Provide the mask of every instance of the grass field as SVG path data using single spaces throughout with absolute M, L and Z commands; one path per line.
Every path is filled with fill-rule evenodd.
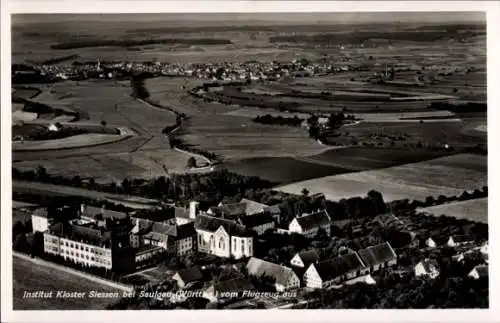
M 13 142 L 12 147 L 12 151 L 25 151 L 40 150 L 38 151 L 53 150 L 75 148 L 99 145 L 103 145 L 125 139 L 129 136 L 105 134 L 97 134 L 93 133 L 91 134 L 82 134 L 59 139 L 31 141 L 25 141 Z
M 171 149 L 168 141 L 162 133 L 164 127 L 174 124 L 176 120 L 175 114 L 168 110 L 155 107 L 130 98 L 131 91 L 129 82 L 99 81 L 57 83 L 40 94 L 39 100 L 44 103 L 71 106 L 77 106 L 82 110 L 88 112 L 91 121 L 77 122 L 82 127 L 91 127 L 102 120 L 106 121 L 108 127 L 127 128 L 134 132 L 134 136 L 130 137 L 114 135 L 82 135 L 44 142 L 39 141 L 35 143 L 27 142 L 15 143 L 13 147 L 14 166 L 22 169 L 35 168 L 41 164 L 51 173 L 67 176 L 93 177 L 98 181 L 120 181 L 127 177 L 132 178 L 149 178 L 167 175 L 169 173 L 177 173 L 186 172 L 187 159 L 191 156 Z M 181 87 L 178 79 L 165 78 L 170 83 L 170 88 Z M 58 149 L 49 151 L 33 151 L 37 150 Z
M 106 305 L 117 301 L 119 299 L 113 298 L 93 298 L 89 297 L 79 298 L 23 298 L 24 292 L 45 291 L 56 291 L 79 292 L 88 292 L 92 291 L 107 292 L 120 292 L 115 289 L 77 276 L 42 265 L 35 265 L 31 262 L 17 257 L 13 257 L 13 310 L 94 310 L 105 309 Z
M 356 143 L 361 144 L 368 143 L 386 145 L 391 145 L 394 141 L 398 146 L 413 145 L 420 143 L 424 145 L 444 147 L 445 143 L 452 147 L 474 146 L 480 144 L 486 144 L 487 138 L 485 132 L 476 131 L 468 125 L 471 123 L 476 124 L 479 120 L 466 120 L 451 122 L 444 120 L 436 119 L 431 121 L 417 122 L 404 120 L 396 122 L 384 121 L 363 122 L 350 126 L 346 126 L 337 131 L 338 136 L 329 136 L 326 141 L 331 144 L 342 145 L 346 145 Z
M 406 163 L 415 162 L 448 155 L 448 152 L 443 150 L 412 149 L 373 148 L 367 147 L 349 147 L 345 148 L 331 149 L 318 154 L 306 156 L 249 158 L 235 161 L 229 161 L 219 166 L 234 172 L 250 176 L 257 176 L 274 182 L 283 184 L 306 180 L 326 176 L 382 168 Z
M 226 159 L 239 159 L 257 157 L 280 157 L 312 154 L 321 152 L 328 148 L 317 143 L 307 135 L 306 130 L 296 127 L 287 127 L 266 125 L 255 123 L 249 118 L 224 115 L 211 115 L 209 116 L 199 116 L 191 118 L 182 128 L 179 137 L 187 143 L 196 147 L 210 151 L 219 155 Z
M 487 185 L 487 157 L 469 154 L 461 154 L 459 155 L 449 156 L 416 163 L 412 163 L 376 170 L 370 170 L 346 174 L 330 176 L 295 183 L 279 187 L 276 189 L 289 193 L 299 194 L 303 188 L 307 188 L 311 193 L 324 193 L 329 199 L 336 200 L 357 196 L 363 196 L 371 189 L 381 191 L 386 201 L 401 199 L 410 199 L 423 200 L 428 196 L 436 197 L 440 195 L 452 196 L 461 194 L 465 190 L 473 190 Z
M 417 212 L 423 212 L 427 214 L 432 214 L 436 216 L 444 215 L 451 216 L 455 217 L 459 219 L 466 219 L 479 222 L 488 223 L 488 198 L 479 198 L 481 199 L 476 199 L 464 201 L 454 202 L 444 204 L 430 207 L 422 208 L 417 209 Z
M 137 208 L 148 207 L 154 207 L 158 202 L 157 200 L 133 196 L 121 195 L 89 190 L 85 189 L 59 185 L 55 185 L 37 182 L 13 181 L 13 191 L 21 193 L 29 193 L 46 195 L 51 196 L 79 196 L 99 200 L 112 199 L 116 201 L 125 201 L 128 203 L 133 203 L 137 204 Z

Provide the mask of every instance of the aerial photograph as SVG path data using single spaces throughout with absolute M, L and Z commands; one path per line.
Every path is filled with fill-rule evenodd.
M 11 14 L 12 272 L 13 311 L 42 310 L 323 309 L 489 309 L 487 91 L 486 12 L 432 12 L 231 13 L 77 14 Z

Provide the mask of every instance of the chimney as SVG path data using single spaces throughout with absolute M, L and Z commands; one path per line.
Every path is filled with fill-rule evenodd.
M 195 219 L 198 211 L 199 202 L 195 201 L 191 201 L 189 205 L 189 218 L 191 219 Z

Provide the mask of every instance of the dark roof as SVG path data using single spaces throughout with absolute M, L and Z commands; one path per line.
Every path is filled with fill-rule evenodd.
M 471 242 L 475 240 L 473 236 L 469 235 L 458 235 L 450 237 L 454 239 L 452 240 L 457 243 Z
M 196 219 L 194 224 L 195 228 L 201 230 L 205 231 L 214 232 L 218 230 L 222 226 L 227 233 L 231 235 L 244 236 L 249 235 L 246 231 L 244 226 L 238 224 L 234 221 L 215 217 L 206 215 L 199 215 Z
M 247 270 L 248 274 L 258 277 L 267 276 L 271 277 L 275 279 L 276 283 L 280 284 L 285 285 L 291 276 L 295 274 L 291 268 L 279 265 L 274 263 L 268 262 L 258 258 L 252 257 L 247 264 Z
M 278 214 L 282 213 L 281 212 L 281 210 L 279 206 L 280 205 L 271 205 L 273 206 L 269 206 L 269 208 L 267 210 L 271 215 Z
M 211 207 L 210 209 L 212 213 L 219 216 L 230 217 L 234 217 L 247 214 L 246 213 L 246 209 L 247 207 L 246 203 L 233 203 L 229 204 L 223 204 L 215 207 Z
M 350 272 L 356 271 L 360 269 L 365 267 L 357 253 L 349 253 L 342 256 L 332 259 L 320 262 L 317 264 L 313 264 L 315 267 L 322 280 L 331 280 L 346 274 Z
M 198 281 L 203 279 L 203 275 L 199 267 L 193 267 L 178 271 L 177 273 L 182 280 L 185 284 L 192 282 Z
M 247 215 L 258 214 L 256 213 L 261 213 L 267 209 L 269 207 L 265 204 L 261 203 L 251 200 L 243 198 L 240 202 L 241 203 L 245 204 L 245 212 Z
M 36 216 L 45 218 L 49 218 L 48 213 L 46 208 L 38 208 L 33 211 L 33 215 Z
M 157 222 L 152 221 L 143 219 L 136 219 L 139 231 L 138 233 L 150 235 L 155 237 L 161 235 L 166 236 L 173 237 L 177 239 L 183 239 L 187 237 L 192 236 L 196 234 L 193 223 L 188 223 L 181 225 L 176 225 L 167 223 Z
M 174 210 L 175 218 L 188 218 L 190 217 L 189 210 L 185 208 L 175 207 L 174 206 Z
M 96 246 L 103 247 L 109 247 L 111 240 L 111 236 L 109 231 L 102 231 L 98 228 L 73 224 L 66 225 L 62 223 L 56 223 L 49 228 L 49 233 L 57 236 L 66 238 L 72 240 L 76 242 L 82 242 Z
M 247 278 L 243 277 L 238 277 L 240 278 L 236 278 L 224 281 L 219 282 L 214 285 L 214 289 L 215 291 L 220 293 L 225 292 L 241 292 L 247 290 L 255 290 L 255 287 L 253 285 Z
M 119 212 L 110 210 L 103 208 L 99 208 L 91 206 L 85 206 L 84 211 L 81 216 L 84 216 L 94 218 L 98 215 L 103 215 L 101 216 L 105 219 L 111 218 L 122 219 L 128 216 L 127 215 L 127 214 L 123 212 Z
M 301 253 L 297 253 L 304 264 L 305 267 L 307 267 L 312 263 L 318 262 L 320 259 L 320 253 L 315 249 L 310 249 L 310 250 L 299 252 Z
M 296 218 L 300 226 L 306 231 L 314 228 L 330 224 L 331 222 L 330 218 L 325 210 L 305 215 Z
M 259 213 L 261 214 L 256 214 L 244 216 L 239 217 L 239 223 L 240 223 L 248 228 L 252 228 L 257 226 L 274 222 L 274 218 L 269 214 L 267 213 Z
M 477 271 L 477 272 L 480 277 L 485 277 L 489 276 L 488 267 L 488 265 L 479 265 L 473 268 Z
M 395 253 L 393 249 L 388 242 L 383 243 L 363 249 L 358 251 L 359 256 L 366 266 L 369 267 L 382 264 L 388 261 L 397 259 L 397 255 Z

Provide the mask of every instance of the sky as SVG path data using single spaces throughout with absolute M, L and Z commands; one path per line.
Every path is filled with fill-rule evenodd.
M 485 12 L 383 12 L 371 13 L 367 12 L 331 13 L 261 13 L 257 14 L 245 13 L 232 13 L 228 14 L 214 13 L 162 14 L 94 14 L 34 14 L 12 15 L 12 25 L 20 24 L 57 22 L 61 23 L 69 21 L 93 22 L 97 21 L 118 22 L 166 22 L 185 21 L 198 22 L 216 22 L 221 25 L 238 21 L 246 24 L 265 23 L 269 25 L 280 24 L 300 24 L 305 23 L 316 24 L 336 24 L 378 23 L 397 22 L 411 23 L 464 22 L 486 22 Z

